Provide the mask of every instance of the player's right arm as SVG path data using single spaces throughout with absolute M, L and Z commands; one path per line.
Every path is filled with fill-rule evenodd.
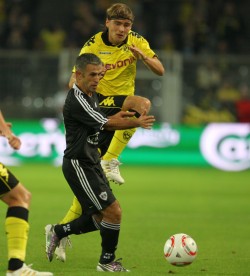
M 165 71 L 165 70 L 162 63 L 161 62 L 158 58 L 157 56 L 150 57 L 145 55 L 142 50 L 141 50 L 137 47 L 133 45 L 129 47 L 130 50 L 137 59 L 141 59 L 144 63 L 151 71 L 160 76 L 163 76 Z
M 150 115 L 146 115 L 146 111 L 142 113 L 140 117 L 138 118 L 134 118 L 134 112 L 131 112 L 121 111 L 113 115 L 108 117 L 108 121 L 104 124 L 104 128 L 111 131 L 118 130 L 128 129 L 137 127 L 141 127 L 147 129 L 151 129 L 152 126 L 155 121 L 155 120 L 154 116 Z

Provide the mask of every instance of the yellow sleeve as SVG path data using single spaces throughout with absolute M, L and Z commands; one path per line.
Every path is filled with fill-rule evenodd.
M 133 31 L 132 30 L 129 34 L 129 44 L 132 45 L 132 44 L 139 48 L 145 55 L 151 58 L 158 55 L 156 55 L 156 54 L 151 48 L 148 41 L 142 36 L 139 34 Z

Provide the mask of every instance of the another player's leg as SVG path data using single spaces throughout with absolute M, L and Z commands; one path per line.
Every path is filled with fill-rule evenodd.
M 122 259 L 115 260 L 115 252 L 117 247 L 120 229 L 121 213 L 119 203 L 115 201 L 101 213 L 105 216 L 103 216 L 82 214 L 79 218 L 66 224 L 48 225 L 47 226 L 48 237 L 46 245 L 46 252 L 48 260 L 51 261 L 53 260 L 54 253 L 57 247 L 59 246 L 60 240 L 70 235 L 75 234 L 77 235 L 87 233 L 92 231 L 99 230 L 102 238 L 102 253 L 100 257 L 99 262 L 97 266 L 97 271 L 118 272 L 128 272 L 129 270 L 125 269 L 122 265 L 120 261 Z
M 119 166 L 121 164 L 118 158 L 134 134 L 137 129 L 130 129 L 128 130 L 119 130 L 115 131 L 115 132 L 108 149 L 104 156 L 103 155 L 101 164 L 104 171 L 108 179 L 109 180 L 122 185 L 125 181 L 120 173 Z M 140 116 L 144 112 L 148 113 L 151 106 L 151 102 L 146 98 L 139 96 L 128 96 L 124 101 L 122 106 L 122 110 L 126 111 L 130 110 L 136 112 L 136 116 Z
M 76 197 L 74 197 L 73 200 L 72 204 L 70 208 L 65 216 L 60 222 L 60 224 L 65 224 L 76 219 L 80 217 L 82 213 L 82 209 L 81 206 Z M 66 260 L 66 248 L 67 246 L 72 247 L 72 245 L 69 236 L 66 237 L 61 239 L 58 247 L 56 247 L 55 254 L 57 259 L 63 262 L 67 261 Z M 49 227 L 46 226 L 45 229 L 46 240 L 48 239 L 49 231 Z
M 0 163 L 0 195 L 2 195 L 1 200 L 8 205 L 8 207 L 5 222 L 5 229 L 7 237 L 8 257 L 8 270 L 6 274 L 8 276 L 28 275 L 45 276 L 50 276 L 54 274 L 50 272 L 41 272 L 33 270 L 31 267 L 25 264 L 26 250 L 28 237 L 29 227 L 28 218 L 29 210 L 28 212 L 31 196 L 30 192 L 20 183 L 18 181 L 4 165 Z
M 123 177 L 121 176 L 120 172 L 119 167 L 121 163 L 118 159 L 119 155 L 121 154 L 125 147 L 136 131 L 136 127 L 132 129 L 124 130 L 119 130 L 115 131 L 115 132 L 110 145 L 106 153 L 103 157 L 101 161 L 101 164 L 104 171 L 109 181 L 113 181 L 118 184 L 123 184 L 125 181 Z
M 53 259 L 54 254 L 56 249 L 59 245 L 61 240 L 73 234 L 77 235 L 90 232 L 95 231 L 99 229 L 98 222 L 90 215 L 82 214 L 80 217 L 68 223 L 62 224 L 50 225 L 52 224 L 45 226 L 47 234 L 46 237 L 47 237 L 46 242 L 46 254 L 49 261 L 51 262 Z

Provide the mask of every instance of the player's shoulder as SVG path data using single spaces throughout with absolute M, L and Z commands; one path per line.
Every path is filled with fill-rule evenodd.
M 128 35 L 128 39 L 134 41 L 139 40 L 137 41 L 142 41 L 146 39 L 143 37 L 143 36 L 136 32 L 132 30 L 131 30 Z
M 98 45 L 102 42 L 101 36 L 102 32 L 99 32 L 97 33 L 90 38 L 84 45 L 83 47 L 88 47 Z

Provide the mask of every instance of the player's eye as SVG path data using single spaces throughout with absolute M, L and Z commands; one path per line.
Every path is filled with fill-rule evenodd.
M 124 26 L 126 28 L 130 28 L 131 26 L 131 24 L 127 23 L 125 23 Z

